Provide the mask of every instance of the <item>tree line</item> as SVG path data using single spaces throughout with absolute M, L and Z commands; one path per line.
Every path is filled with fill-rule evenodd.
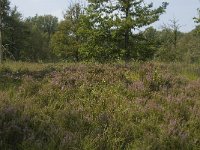
M 144 0 L 88 0 L 88 5 L 84 7 L 81 3 L 72 3 L 64 14 L 64 19 L 60 22 L 57 17 L 50 15 L 35 15 L 34 17 L 22 18 L 22 14 L 17 9 L 17 7 L 11 8 L 9 0 L 1 0 L 1 15 L 0 20 L 1 28 L 2 46 L 1 43 L 3 53 L 0 53 L 0 57 L 2 55 L 4 60 L 6 59 L 36 62 L 41 61 L 46 62 L 69 61 L 98 61 L 100 62 L 122 60 L 126 61 L 135 60 L 140 60 L 144 61 L 148 60 L 175 61 L 200 62 L 200 41 L 199 28 L 198 24 L 195 29 L 188 33 L 180 32 L 181 25 L 179 25 L 178 21 L 175 17 L 167 24 L 163 26 L 161 30 L 157 30 L 150 25 L 159 20 L 159 18 L 166 10 L 168 3 L 164 2 L 159 7 L 155 8 L 153 3 L 145 3 Z M 198 17 L 193 19 L 199 24 L 200 20 Z M 145 27 L 147 28 L 141 31 Z

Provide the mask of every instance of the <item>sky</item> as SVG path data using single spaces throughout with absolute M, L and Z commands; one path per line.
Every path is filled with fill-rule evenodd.
M 180 30 L 184 32 L 188 32 L 195 28 L 195 24 L 192 18 L 196 16 L 197 16 L 197 8 L 200 8 L 200 1 L 198 0 L 165 0 L 165 1 L 169 2 L 169 4 L 167 8 L 166 13 L 161 16 L 159 21 L 153 24 L 154 28 L 160 29 L 163 24 L 169 24 L 171 19 L 176 18 L 178 21 L 178 25 L 179 23 L 181 27 Z M 63 12 L 67 9 L 71 2 L 77 1 L 81 1 L 79 0 L 10 0 L 12 5 L 13 6 L 17 6 L 19 11 L 22 13 L 23 17 L 25 17 L 34 16 L 35 14 L 42 15 L 47 14 L 51 14 L 57 16 L 61 20 L 63 16 Z M 147 0 L 145 1 L 149 2 L 153 2 L 155 7 L 160 5 L 164 0 Z

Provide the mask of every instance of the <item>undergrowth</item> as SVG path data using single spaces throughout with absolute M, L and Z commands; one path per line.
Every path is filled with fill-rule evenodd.
M 47 150 L 67 149 L 100 150 L 118 150 L 149 149 L 154 150 L 161 149 L 165 150 L 178 149 L 200 149 L 200 90 L 200 67 L 196 65 L 176 64 L 166 64 L 155 62 L 147 62 L 149 63 L 111 64 L 86 63 L 68 64 L 42 64 L 8 63 L 0 66 L 0 149 L 5 150 L 13 149 L 20 150 L 36 150 L 40 149 Z

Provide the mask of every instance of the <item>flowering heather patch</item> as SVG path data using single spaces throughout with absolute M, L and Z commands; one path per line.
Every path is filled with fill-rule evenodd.
M 62 149 L 104 150 L 137 149 L 167 149 L 200 149 L 200 81 L 199 66 L 195 65 L 175 64 L 176 65 L 153 62 L 146 62 L 148 63 L 114 64 L 81 63 L 75 64 L 17 64 L 13 65 L 9 64 L 0 67 L 0 149 L 31 149 L 35 150 L 40 149 Z

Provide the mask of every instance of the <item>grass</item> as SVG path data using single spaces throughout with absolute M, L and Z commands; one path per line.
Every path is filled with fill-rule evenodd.
M 200 149 L 200 123 L 199 119 L 200 115 L 200 68 L 198 65 L 173 63 L 169 64 L 155 62 L 137 63 L 131 63 L 125 66 L 123 63 L 107 64 L 90 63 L 46 64 L 40 64 L 9 62 L 0 66 L 0 149 L 5 150 L 9 149 L 26 150 L 36 150 L 40 149 L 49 150 L 63 149 L 100 150 L 147 149 L 154 150 L 161 149 L 165 150 L 178 149 Z

